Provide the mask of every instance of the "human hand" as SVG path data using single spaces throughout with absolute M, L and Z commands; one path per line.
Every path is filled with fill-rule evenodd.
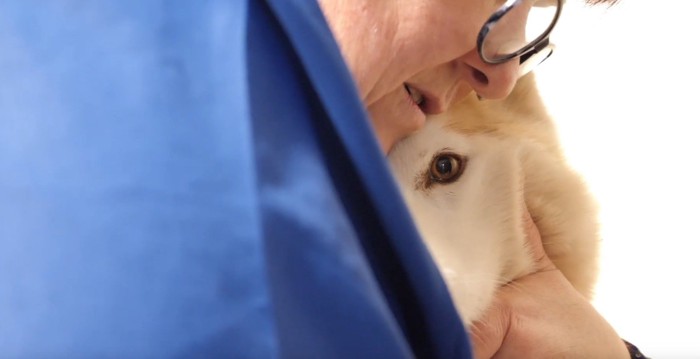
M 535 271 L 502 287 L 497 294 L 494 303 L 479 321 L 470 327 L 470 331 L 475 357 L 479 359 L 490 358 L 631 358 L 623 341 L 609 324 L 582 295 L 578 293 L 551 261 L 543 249 L 539 232 L 530 215 L 526 212 L 527 239 L 532 250 L 536 265 Z

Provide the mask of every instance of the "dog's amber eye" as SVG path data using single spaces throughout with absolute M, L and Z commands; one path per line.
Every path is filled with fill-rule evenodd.
M 430 178 L 432 182 L 446 183 L 450 183 L 457 180 L 460 177 L 464 170 L 466 159 L 455 154 L 446 153 L 436 156 L 432 161 L 430 169 Z

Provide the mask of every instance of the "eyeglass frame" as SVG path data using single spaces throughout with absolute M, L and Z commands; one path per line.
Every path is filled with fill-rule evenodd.
M 488 59 L 483 54 L 484 42 L 492 27 L 511 10 L 525 0 L 508 0 L 503 6 L 493 13 L 481 28 L 477 37 L 477 47 L 479 56 L 485 63 L 492 64 L 501 64 L 532 52 L 536 52 L 543 47 L 542 43 L 548 43 L 550 33 L 556 25 L 559 19 L 562 9 L 564 0 L 557 0 L 556 11 L 553 19 L 549 25 L 542 34 L 516 51 L 505 56 L 495 59 Z

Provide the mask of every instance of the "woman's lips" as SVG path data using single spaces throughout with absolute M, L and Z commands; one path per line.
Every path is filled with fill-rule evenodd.
M 368 106 L 368 110 L 371 117 L 373 126 L 384 151 L 386 152 L 400 140 L 408 136 L 412 133 L 420 129 L 425 123 L 427 115 L 419 105 L 425 103 L 425 98 L 420 91 L 412 92 L 416 89 L 409 85 L 405 84 L 396 88 L 391 92 Z
M 413 101 L 418 107 L 422 108 L 423 105 L 425 101 L 425 98 L 422 93 L 421 93 L 417 90 L 411 86 L 407 84 L 404 84 L 404 87 Z
M 425 89 L 408 83 L 404 83 L 404 88 L 411 100 L 424 114 L 428 115 L 437 114 L 446 111 L 446 105 L 443 98 L 439 97 Z

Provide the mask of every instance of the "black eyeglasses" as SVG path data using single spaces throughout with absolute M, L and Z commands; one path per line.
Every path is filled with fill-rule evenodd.
M 492 64 L 500 64 L 520 56 L 521 74 L 529 72 L 532 68 L 546 59 L 553 51 L 555 45 L 549 44 L 549 36 L 558 21 L 564 0 L 507 0 L 505 4 L 500 8 L 489 18 L 481 29 L 477 38 L 477 46 L 479 55 L 484 62 Z M 533 2 L 531 7 L 523 6 Z M 526 19 L 525 27 L 521 19 Z

